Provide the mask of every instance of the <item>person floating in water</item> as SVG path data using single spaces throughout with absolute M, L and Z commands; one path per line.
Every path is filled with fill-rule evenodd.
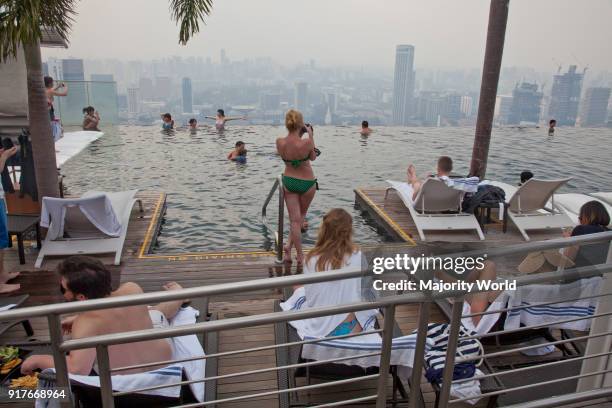
M 214 119 L 215 121 L 215 127 L 219 130 L 223 130 L 226 122 L 234 120 L 242 120 L 246 119 L 246 116 L 238 117 L 226 117 L 223 109 L 218 109 L 215 117 L 210 116 L 206 116 L 205 118 L 210 119 Z
M 549 122 L 549 126 L 548 135 L 550 136 L 554 136 L 555 129 L 556 125 L 556 121 L 555 119 L 551 119 Z
M 98 113 L 91 105 L 87 107 L 83 108 L 84 117 L 82 126 L 83 130 L 88 131 L 99 131 L 98 125 L 100 121 L 100 117 Z
M 360 134 L 363 136 L 368 136 L 370 135 L 372 131 L 369 127 L 369 125 L 368 121 L 364 120 L 361 125 L 362 127 Z
M 247 150 L 244 142 L 240 141 L 236 142 L 234 150 L 233 150 L 228 154 L 227 159 L 230 160 L 242 163 L 246 162 Z
M 197 130 L 198 126 L 198 123 L 196 119 L 195 118 L 191 118 L 188 123 L 189 123 L 189 130 Z
M 170 113 L 166 113 L 162 115 L 162 129 L 165 130 L 170 130 L 174 129 L 174 121 Z

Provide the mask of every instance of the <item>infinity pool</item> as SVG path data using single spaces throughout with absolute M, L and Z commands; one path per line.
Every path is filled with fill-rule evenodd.
M 166 222 L 156 252 L 175 253 L 190 251 L 251 250 L 270 249 L 272 234 L 266 232 L 261 221 L 261 207 L 276 177 L 283 171 L 284 165 L 275 152 L 275 139 L 286 134 L 284 128 L 267 126 L 232 126 L 221 133 L 212 128 L 204 128 L 194 134 L 184 130 L 165 135 L 156 127 L 121 126 L 113 128 L 104 128 L 105 135 L 62 167 L 70 193 L 78 194 L 91 189 L 119 190 L 123 189 L 160 190 L 168 194 Z M 355 240 L 360 243 L 375 243 L 384 240 L 354 206 L 354 188 L 367 186 L 385 186 L 385 179 L 404 180 L 407 165 L 413 161 L 420 173 L 434 170 L 437 157 L 446 153 L 454 158 L 456 173 L 464 174 L 468 172 L 474 133 L 473 128 L 379 128 L 368 138 L 360 137 L 355 127 L 315 127 L 315 141 L 323 154 L 312 164 L 320 186 L 308 216 L 311 227 L 304 237 L 305 244 L 313 244 L 321 216 L 330 208 L 341 207 L 351 212 L 354 218 Z M 548 137 L 546 128 L 524 129 L 494 129 L 489 159 L 487 177 L 515 184 L 521 171 L 530 170 L 541 178 L 574 177 L 565 190 L 579 192 L 612 191 L 612 175 L 610 168 L 612 129 L 559 128 L 554 137 Z M 227 161 L 226 156 L 238 140 L 245 141 L 248 151 L 248 161 L 244 165 Z M 268 217 L 274 225 L 277 215 L 277 201 L 273 200 L 268 210 Z

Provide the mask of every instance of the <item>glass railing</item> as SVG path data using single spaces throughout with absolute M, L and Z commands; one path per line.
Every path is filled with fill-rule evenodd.
M 55 110 L 56 114 L 61 120 L 63 125 L 81 125 L 83 121 L 83 108 L 89 106 L 93 106 L 98 112 L 101 118 L 101 123 L 106 124 L 118 124 L 117 89 L 116 82 L 111 81 L 107 82 L 103 81 L 57 81 L 66 83 L 68 87 L 68 95 L 63 97 L 55 97 Z

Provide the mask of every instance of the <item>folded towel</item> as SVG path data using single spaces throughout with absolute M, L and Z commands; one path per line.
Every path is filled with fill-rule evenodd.
M 507 315 L 504 327 L 508 329 L 514 329 L 520 327 L 521 323 L 527 326 L 541 325 L 545 323 L 546 327 L 584 331 L 589 330 L 592 319 L 585 319 L 572 322 L 560 323 L 556 322 L 577 317 L 587 317 L 593 315 L 599 298 L 584 299 L 584 297 L 593 296 L 600 293 L 602 277 L 584 278 L 571 283 L 555 284 L 537 284 L 518 287 L 516 291 L 508 292 L 509 298 L 508 307 L 529 306 L 525 308 L 510 311 Z M 576 301 L 557 303 L 539 306 L 542 303 L 548 303 L 566 299 L 580 299 Z

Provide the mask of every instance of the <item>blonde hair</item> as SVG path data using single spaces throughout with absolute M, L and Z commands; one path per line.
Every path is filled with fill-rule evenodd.
M 323 218 L 323 222 L 319 230 L 318 237 L 314 248 L 306 255 L 306 263 L 315 256 L 319 256 L 315 266 L 315 271 L 323 271 L 329 269 L 337 269 L 342 267 L 346 257 L 351 255 L 357 250 L 357 246 L 352 242 L 352 218 L 348 212 L 340 208 L 336 208 L 329 211 Z
M 285 120 L 285 124 L 290 133 L 296 131 L 300 129 L 304 126 L 303 114 L 296 110 L 292 109 L 286 113 Z

